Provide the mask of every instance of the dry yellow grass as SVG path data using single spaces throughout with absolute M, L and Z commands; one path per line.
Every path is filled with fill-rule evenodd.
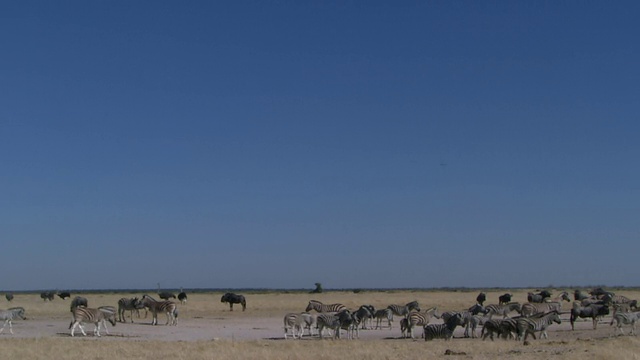
M 398 339 L 399 330 L 392 333 L 381 332 L 380 338 L 356 341 L 307 339 L 303 340 L 234 340 L 230 338 L 195 341 L 161 341 L 138 338 L 103 337 L 71 338 L 57 330 L 50 335 L 44 334 L 13 336 L 6 334 L 0 336 L 1 358 L 44 358 L 83 359 L 274 359 L 399 359 L 450 358 L 479 359 L 531 359 L 550 358 L 575 359 L 635 359 L 640 348 L 640 339 L 630 336 L 613 337 L 603 336 L 590 336 L 591 332 L 550 331 L 550 340 L 533 340 L 528 347 L 514 341 L 483 341 L 476 339 L 454 339 L 448 342 Z M 223 321 L 232 321 L 256 317 L 281 319 L 284 313 L 302 311 L 311 298 L 327 303 L 339 302 L 353 308 L 366 303 L 380 308 L 392 303 L 402 304 L 417 299 L 423 308 L 437 306 L 442 310 L 465 309 L 474 303 L 477 292 L 411 291 L 367 292 L 356 293 L 344 291 L 319 294 L 281 293 L 247 294 L 248 309 L 244 313 L 238 309 L 230 313 L 226 304 L 220 304 L 221 293 L 190 294 L 188 304 L 180 307 L 181 322 L 199 319 L 211 320 L 211 326 L 223 326 Z M 35 320 L 49 320 L 65 331 L 69 318 L 69 300 L 42 301 L 38 295 L 17 295 L 11 306 L 22 306 L 26 308 L 28 317 Z M 91 306 L 116 305 L 118 298 L 142 295 L 141 294 L 86 294 Z M 176 327 L 152 327 L 154 331 L 181 331 L 181 324 Z M 487 293 L 488 303 L 494 303 L 503 291 Z M 640 298 L 640 291 L 619 291 L 618 293 L 634 298 Z M 513 291 L 515 301 L 526 299 L 526 291 Z M 274 330 L 273 338 L 280 338 L 283 334 L 279 328 Z M 464 355 L 444 356 L 447 349 Z M 602 331 L 610 332 L 609 324 L 601 324 Z M 146 326 L 132 329 L 150 329 Z

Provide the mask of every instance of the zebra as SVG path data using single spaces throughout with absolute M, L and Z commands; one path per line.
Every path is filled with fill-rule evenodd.
M 304 312 L 308 312 L 314 310 L 320 313 L 328 313 L 335 312 L 335 313 L 343 311 L 347 309 L 345 305 L 339 303 L 331 304 L 323 304 L 322 302 L 315 300 L 310 300 Z
M 89 322 L 94 323 L 94 335 L 100 337 L 100 328 L 102 323 L 106 320 L 110 322 L 114 326 L 116 325 L 115 312 L 105 311 L 98 309 L 83 307 L 76 307 L 73 312 L 73 318 L 72 325 L 70 326 L 72 338 L 74 336 L 76 327 L 79 327 L 83 335 L 86 336 L 82 323 Z
M 406 327 L 408 331 L 408 336 L 414 339 L 414 334 L 413 330 L 416 326 L 420 326 L 424 327 L 429 323 L 432 317 L 438 318 L 441 316 L 437 314 L 437 307 L 432 307 L 423 312 L 411 312 L 407 315 L 406 320 Z M 403 338 L 405 334 L 403 330 Z M 401 331 L 402 329 L 402 323 L 401 325 Z
M 568 292 L 562 292 L 560 295 L 554 298 L 550 298 L 550 297 L 544 299 L 544 302 L 557 302 L 561 303 L 563 301 L 571 302 Z
M 540 338 L 548 338 L 548 335 L 546 331 L 547 327 L 554 323 L 560 324 L 561 320 L 558 311 L 552 311 L 539 317 L 522 317 L 517 320 L 518 339 L 521 340 L 526 341 L 528 335 L 531 334 L 535 340 L 535 332 L 540 331 L 541 333 Z
M 445 341 L 449 340 L 453 337 L 453 333 L 456 327 L 462 324 L 462 314 L 458 313 L 453 315 L 443 324 L 429 324 L 424 326 L 424 335 L 425 341 L 436 339 L 445 339 Z
M 477 326 L 481 321 L 481 317 L 475 317 L 478 313 L 482 312 L 483 314 L 487 314 L 487 310 L 483 307 L 476 304 L 466 311 L 449 311 L 442 314 L 441 317 L 445 323 L 450 317 L 451 317 L 459 313 L 462 317 L 462 324 L 465 328 L 464 335 L 466 338 L 470 337 L 469 330 L 471 330 L 471 337 L 474 338 L 476 337 L 475 332 Z
M 392 313 L 394 315 L 398 316 L 402 316 L 406 318 L 411 311 L 415 311 L 420 312 L 421 310 L 417 301 L 413 301 L 404 305 L 399 305 L 393 304 L 388 306 L 387 309 L 389 309 Z M 393 320 L 393 316 L 390 321 L 392 322 Z
M 391 310 L 387 308 L 378 310 L 374 313 L 374 317 L 376 320 L 376 325 L 375 329 L 382 329 L 382 321 L 386 319 L 390 330 L 392 329 L 393 314 Z
M 555 311 L 560 312 L 562 308 L 562 304 L 558 302 L 546 302 L 544 303 L 526 303 L 522 305 L 521 312 L 522 316 L 529 317 L 536 314 L 552 312 Z
M 522 316 L 515 318 L 505 318 L 500 321 L 499 326 L 501 337 L 505 340 L 509 338 L 513 339 L 517 339 L 517 320 Z
M 166 313 L 167 319 L 166 325 L 177 325 L 177 307 L 175 303 L 171 301 L 157 301 L 153 299 L 147 295 L 142 295 L 141 302 L 143 306 L 151 311 L 153 315 L 152 325 L 157 325 L 157 316 L 158 312 L 162 312 Z
M 486 321 L 485 320 L 483 328 L 481 332 L 481 336 L 482 340 L 486 340 L 487 337 L 490 337 L 493 342 L 494 338 L 494 334 L 498 334 L 497 335 L 499 338 L 501 334 L 500 324 L 503 320 L 494 319 L 490 319 Z
M 309 336 L 313 336 L 313 329 L 316 328 L 317 330 L 317 315 L 308 313 L 304 312 L 300 314 L 301 322 L 302 324 L 303 322 L 303 328 L 307 328 Z
M 229 303 L 230 309 L 230 311 L 233 311 L 233 304 L 241 304 L 244 312 L 246 309 L 246 300 L 244 296 L 243 295 L 239 295 L 232 293 L 226 293 L 222 296 L 221 301 L 223 303 Z
M 337 337 L 340 338 L 339 332 L 341 328 L 347 331 L 347 339 L 359 338 L 359 327 L 361 320 L 356 313 L 353 313 L 348 310 L 344 310 L 336 314 L 338 317 L 340 323 L 340 327 L 336 331 L 338 332 Z
M 104 327 L 108 335 L 109 333 L 108 328 L 106 323 L 107 321 L 106 319 L 110 317 L 108 316 L 113 316 L 115 320 L 116 308 L 112 306 L 101 306 L 97 308 L 99 309 L 98 310 L 106 314 L 105 319 L 102 320 L 102 324 Z
M 5 321 L 0 331 L 1 334 L 3 332 L 7 324 L 9 325 L 9 330 L 11 334 L 14 334 L 12 328 L 12 322 L 15 318 L 19 318 L 25 320 L 26 320 L 25 313 L 25 309 L 21 307 L 17 307 L 6 310 L 0 310 L 0 321 Z
M 510 313 L 514 311 L 521 314 L 522 308 L 521 304 L 516 302 L 512 303 L 501 305 L 492 304 L 485 307 L 486 314 L 490 320 L 493 315 L 503 315 L 503 318 L 508 318 Z
M 370 324 L 369 328 L 373 328 L 372 321 L 373 315 L 375 311 L 375 308 L 371 305 L 362 305 L 355 313 L 359 320 L 360 320 L 362 327 L 362 329 L 367 329 L 367 322 L 368 320 Z
M 613 305 L 622 304 L 627 304 L 632 302 L 636 300 L 632 300 L 625 296 L 619 295 L 609 294 L 605 294 L 602 298 L 602 300 L 606 303 Z
M 70 307 L 70 311 L 72 312 L 78 307 L 87 307 L 88 305 L 88 301 L 86 298 L 78 296 L 76 296 L 71 302 Z
M 332 330 L 336 333 L 333 337 L 339 338 L 339 329 L 341 325 L 340 321 L 336 313 L 331 313 L 325 312 L 317 315 L 317 323 L 320 339 L 323 339 L 323 334 L 325 329 Z
M 635 335 L 635 324 L 640 318 L 640 312 L 619 312 L 621 313 L 616 313 L 613 317 L 609 326 L 613 326 L 616 322 L 616 328 L 614 328 L 614 336 L 616 333 L 616 329 L 620 330 L 620 334 L 624 334 L 622 328 L 623 324 L 627 325 L 631 324 L 631 331 L 629 335 Z
M 284 324 L 284 337 L 286 341 L 289 330 L 291 331 L 293 339 L 296 339 L 297 331 L 299 331 L 299 338 L 303 338 L 302 337 L 304 331 L 302 325 L 302 321 L 300 314 L 294 313 L 289 313 L 284 316 L 283 322 Z
M 144 306 L 138 298 L 134 297 L 135 298 L 121 298 L 118 302 L 118 321 L 122 322 L 126 322 L 125 313 L 126 309 L 130 311 L 130 319 L 133 324 L 133 311 L 137 312 L 139 318 L 139 310 L 144 308 Z

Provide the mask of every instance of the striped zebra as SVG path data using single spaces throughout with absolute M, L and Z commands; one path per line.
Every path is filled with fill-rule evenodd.
M 335 333 L 334 337 L 339 339 L 339 329 L 341 325 L 340 320 L 336 314 L 337 313 L 331 313 L 325 312 L 317 315 L 317 323 L 320 339 L 323 339 L 323 335 L 326 328 L 330 332 L 332 329 Z
M 167 300 L 163 301 L 157 301 L 148 295 L 142 295 L 141 302 L 143 306 L 151 311 L 153 315 L 152 325 L 157 325 L 157 316 L 158 312 L 162 312 L 166 314 L 167 318 L 167 321 L 165 325 L 177 325 L 177 307 L 175 303 L 171 301 Z
M 284 337 L 286 341 L 288 333 L 290 330 L 293 338 L 296 339 L 297 334 L 301 339 L 303 334 L 302 319 L 300 314 L 294 313 L 289 313 L 284 316 L 283 322 L 284 324 Z
M 116 325 L 115 312 L 109 312 L 91 308 L 81 307 L 76 307 L 73 312 L 73 319 L 71 327 L 70 325 L 71 333 L 72 338 L 75 332 L 76 327 L 79 327 L 83 335 L 86 336 L 86 333 L 81 323 L 85 323 L 89 322 L 94 324 L 94 335 L 99 337 L 101 324 L 106 320 L 110 322 L 114 326 Z
M 636 322 L 640 319 L 640 312 L 619 312 L 614 315 L 609 326 L 613 326 L 616 322 L 616 328 L 614 328 L 614 336 L 616 333 L 616 329 L 619 330 L 620 334 L 624 334 L 622 328 L 623 324 L 627 325 L 631 325 L 631 331 L 629 335 L 635 335 L 635 326 Z
M 437 312 L 437 307 L 432 307 L 423 312 L 410 312 L 406 318 L 406 324 L 408 336 L 414 339 L 414 328 L 417 326 L 425 327 L 424 326 L 428 325 L 432 317 L 440 318 Z M 405 333 L 403 330 L 403 338 Z M 401 328 L 402 331 L 402 325 Z
M 374 316 L 376 320 L 376 325 L 375 329 L 382 329 L 382 321 L 386 319 L 390 330 L 392 329 L 393 314 L 391 310 L 387 308 L 383 309 L 382 309 L 375 311 Z
M 445 322 L 453 316 L 458 314 L 462 316 L 462 321 L 461 325 L 465 326 L 464 337 L 466 338 L 470 337 L 469 332 L 471 329 L 471 337 L 475 339 L 476 335 L 475 330 L 481 321 L 481 317 L 473 314 L 473 312 L 469 311 L 449 311 L 441 314 L 441 317 L 443 320 Z
M 502 319 L 499 324 L 500 333 L 502 338 L 506 340 L 507 339 L 517 339 L 517 321 L 520 317 L 516 318 L 510 318 Z
M 307 307 L 306 306 L 305 312 L 310 312 L 308 311 L 314 310 L 320 313 L 324 313 L 339 312 L 343 311 L 347 309 L 345 305 L 337 303 L 333 304 L 323 304 L 322 302 L 315 300 L 310 300 Z
M 337 329 L 338 335 L 337 337 L 340 338 L 339 332 L 342 328 L 347 331 L 347 339 L 359 338 L 359 328 L 361 320 L 356 313 L 353 313 L 348 310 L 344 310 L 336 314 L 338 317 L 341 326 Z
M 118 321 L 122 322 L 126 322 L 125 311 L 130 310 L 130 319 L 133 324 L 133 312 L 136 311 L 138 318 L 140 317 L 139 310 L 144 308 L 140 300 L 136 297 L 132 298 L 121 298 L 118 302 Z
M 0 329 L 0 333 L 3 332 L 7 324 L 9 325 L 9 330 L 11 334 L 14 334 L 12 328 L 12 321 L 17 318 L 25 320 L 26 319 L 25 315 L 25 309 L 21 307 L 16 307 L 6 310 L 0 310 L 0 321 L 4 321 L 3 327 Z
M 555 311 L 560 312 L 562 308 L 562 304 L 559 302 L 548 302 L 544 303 L 526 303 L 522 305 L 521 314 L 522 316 L 529 317 L 538 314 L 542 314 L 551 312 Z
M 372 320 L 375 312 L 375 308 L 371 305 L 361 305 L 359 309 L 354 313 L 356 315 L 362 326 L 362 329 L 368 329 L 366 328 L 373 329 Z M 369 327 L 366 326 L 368 321 L 369 323 Z
M 419 305 L 417 301 L 413 301 L 404 305 L 397 305 L 393 304 L 388 306 L 387 309 L 391 310 L 394 315 L 406 317 L 411 311 L 416 311 L 420 312 L 421 311 Z
M 620 295 L 616 295 L 612 293 L 608 293 L 610 294 L 605 294 L 602 298 L 602 300 L 606 303 L 613 304 L 611 305 L 623 304 L 627 304 L 632 302 L 633 300 L 625 296 Z
M 308 313 L 306 312 L 300 313 L 301 323 L 303 326 L 303 331 L 305 328 L 308 330 L 308 334 L 309 336 L 313 336 L 313 329 L 317 329 L 317 315 Z
M 517 320 L 518 339 L 521 340 L 526 341 L 528 335 L 531 334 L 535 340 L 536 339 L 535 332 L 540 331 L 541 333 L 540 338 L 548 338 L 548 335 L 546 329 L 554 322 L 560 325 L 561 321 L 558 311 L 553 311 L 538 317 L 522 317 Z
M 504 304 L 500 305 L 492 304 L 485 307 L 486 314 L 489 319 L 491 319 L 493 315 L 502 315 L 503 319 L 508 318 L 510 313 L 513 312 L 521 313 L 522 306 L 519 303 L 515 302 L 513 303 Z
M 456 327 L 462 324 L 462 314 L 458 313 L 453 315 L 443 324 L 429 324 L 424 326 L 424 335 L 425 341 L 436 339 L 445 339 L 445 341 L 449 340 L 453 337 L 453 333 Z
M 499 338 L 501 334 L 500 324 L 503 320 L 494 319 L 490 319 L 486 321 L 485 320 L 483 328 L 481 332 L 481 336 L 482 340 L 486 340 L 488 336 L 493 342 L 494 338 L 494 334 L 496 334 Z
M 105 313 L 105 317 L 102 321 L 102 325 L 103 325 L 107 334 L 109 334 L 108 328 L 107 325 L 107 319 L 112 316 L 115 320 L 116 313 L 117 311 L 115 307 L 111 306 L 102 306 L 98 307 L 98 310 L 104 313 Z

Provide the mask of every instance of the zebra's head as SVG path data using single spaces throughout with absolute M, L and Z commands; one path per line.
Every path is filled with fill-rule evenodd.
M 556 311 L 555 311 L 550 314 L 552 314 L 550 319 L 554 322 L 558 323 L 556 324 L 561 324 L 561 320 L 558 312 Z

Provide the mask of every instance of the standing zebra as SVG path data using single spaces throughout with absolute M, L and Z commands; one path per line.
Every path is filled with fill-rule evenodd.
M 420 309 L 419 305 L 417 301 L 413 301 L 404 305 L 397 305 L 393 304 L 388 306 L 387 309 L 391 310 L 395 316 L 404 316 L 408 315 L 410 311 L 420 311 Z
M 233 311 L 233 304 L 241 304 L 244 312 L 246 309 L 246 300 L 244 296 L 243 295 L 239 295 L 232 293 L 226 293 L 222 296 L 221 301 L 223 303 L 229 303 L 230 309 L 230 311 Z
M 517 320 L 518 339 L 523 339 L 521 340 L 526 341 L 527 336 L 531 334 L 535 340 L 535 332 L 540 331 L 541 333 L 540 338 L 548 338 L 548 335 L 546 331 L 547 327 L 554 323 L 560 324 L 561 320 L 557 311 L 553 311 L 543 315 L 539 317 L 522 317 Z
M 130 319 L 133 324 L 133 311 L 136 311 L 139 319 L 139 310 L 144 308 L 144 306 L 138 298 L 134 297 L 135 298 L 121 298 L 118 302 L 118 321 L 122 322 L 126 322 L 125 311 L 130 310 Z
M 486 340 L 487 337 L 490 337 L 493 342 L 494 339 L 494 334 L 496 334 L 499 338 L 501 334 L 500 324 L 502 320 L 495 319 L 491 319 L 486 321 L 485 322 L 483 328 L 481 332 L 481 336 L 482 340 Z
M 73 312 L 73 319 L 71 327 L 70 325 L 71 333 L 72 338 L 75 332 L 76 327 L 79 327 L 83 335 L 86 336 L 86 333 L 81 323 L 89 322 L 94 324 L 94 335 L 99 337 L 101 324 L 106 320 L 110 322 L 114 326 L 116 325 L 115 312 L 104 311 L 97 309 L 82 307 L 76 307 Z
M 303 332 L 304 332 L 302 324 L 302 320 L 300 314 L 293 313 L 289 313 L 284 316 L 283 322 L 284 326 L 284 337 L 286 341 L 289 330 L 291 331 L 293 339 L 296 339 L 297 334 L 299 331 L 299 338 L 302 338 Z
M 423 312 L 410 312 L 406 319 L 406 325 L 408 332 L 408 336 L 415 339 L 413 329 L 417 326 L 425 327 L 430 321 L 433 316 L 437 318 L 441 317 L 437 314 L 437 307 L 432 307 Z M 403 335 L 404 337 L 404 330 Z
M 562 304 L 558 302 L 547 302 L 545 303 L 526 303 L 522 305 L 521 312 L 522 316 L 529 317 L 538 314 L 551 312 L 555 311 L 560 312 L 562 308 Z
M 393 314 L 391 310 L 387 308 L 384 309 L 382 309 L 375 311 L 374 316 L 376 320 L 376 325 L 375 329 L 382 329 L 381 322 L 385 319 L 387 320 L 390 331 L 392 328 Z
M 436 339 L 442 339 L 449 340 L 453 337 L 453 333 L 456 327 L 462 324 L 463 319 L 461 314 L 457 313 L 449 318 L 444 324 L 429 324 L 424 326 L 424 333 L 425 341 Z
M 335 312 L 339 312 L 343 311 L 347 309 L 345 305 L 339 303 L 331 304 L 323 304 L 322 302 L 315 300 L 310 300 L 304 312 L 308 312 L 314 310 L 320 313 Z
M 367 329 L 367 322 L 369 322 L 369 328 L 371 329 L 373 328 L 372 321 L 375 312 L 375 308 L 371 305 L 361 305 L 359 309 L 354 313 L 357 317 L 362 325 L 362 329 Z
M 167 319 L 166 325 L 177 325 L 177 307 L 175 303 L 167 300 L 163 301 L 157 301 L 153 299 L 147 295 L 143 295 L 141 302 L 143 306 L 151 311 L 153 315 L 152 325 L 157 325 L 157 316 L 158 312 L 162 312 L 166 313 Z
M 317 317 L 317 323 L 320 339 L 323 339 L 323 334 L 325 329 L 334 330 L 335 334 L 334 337 L 339 339 L 339 330 L 341 325 L 340 320 L 335 313 L 320 313 Z
M 640 312 L 627 312 L 623 313 L 621 312 L 615 314 L 610 324 L 612 327 L 616 322 L 616 328 L 614 328 L 614 336 L 617 328 L 619 330 L 620 334 L 624 334 L 622 328 L 622 324 L 629 325 L 629 323 L 632 327 L 631 331 L 629 335 L 635 335 L 635 324 L 640 318 Z
M 0 310 L 0 321 L 4 321 L 3 327 L 0 329 L 0 333 L 3 332 L 7 324 L 9 324 L 9 329 L 11 334 L 13 334 L 12 323 L 13 319 L 18 318 L 25 320 L 26 318 L 24 315 L 25 309 L 21 307 L 12 308 L 7 310 Z
M 493 315 L 501 315 L 505 318 L 508 318 L 509 313 L 514 312 L 521 313 L 522 307 L 519 303 L 510 303 L 502 305 L 491 304 L 485 307 L 486 314 L 490 320 Z

